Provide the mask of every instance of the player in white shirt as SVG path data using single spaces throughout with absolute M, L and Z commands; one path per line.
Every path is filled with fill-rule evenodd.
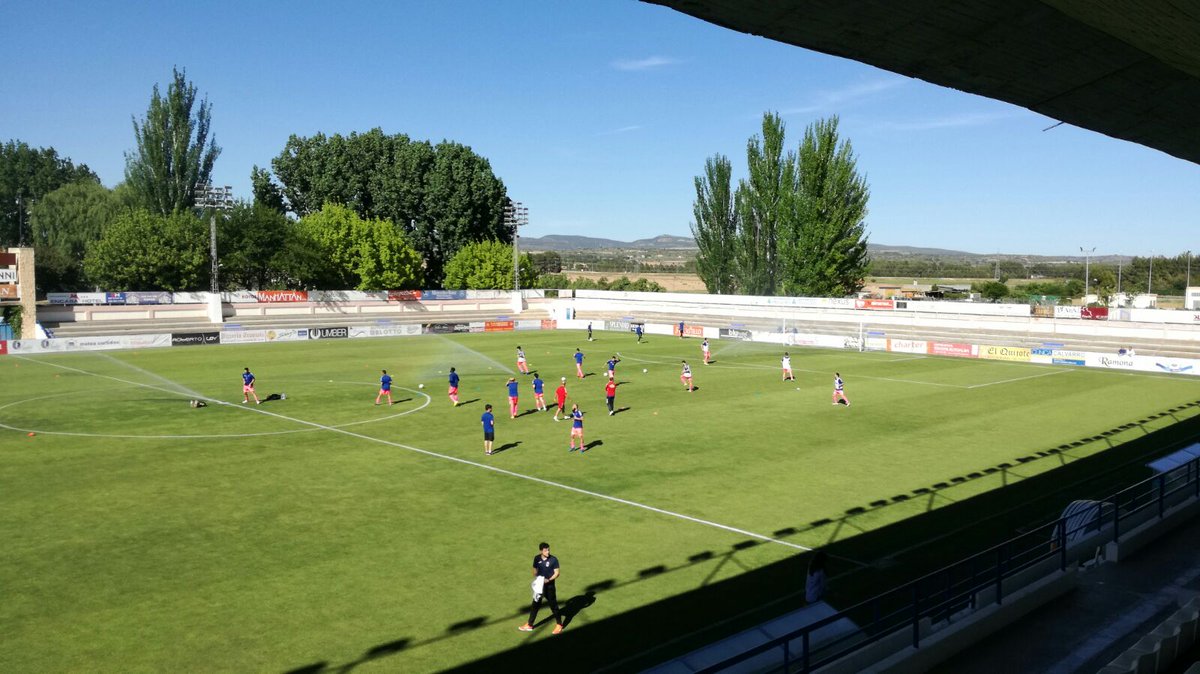
M 694 388 L 692 374 L 690 366 L 684 361 L 682 361 L 682 368 L 680 378 L 681 382 L 686 386 L 688 391 L 692 392 Z
M 705 365 L 709 364 L 710 358 L 710 346 L 708 340 L 705 338 L 702 343 L 701 346 L 703 354 L 703 361 Z
M 782 370 L 782 381 L 796 381 L 792 370 L 789 353 L 785 352 L 781 358 Z
M 833 404 L 836 405 L 840 402 L 843 402 L 847 407 L 850 406 L 850 402 L 844 393 L 844 383 L 839 373 L 835 373 L 833 397 Z
M 517 350 L 517 367 L 519 372 L 525 374 L 530 374 L 530 371 L 527 365 L 526 356 L 522 348 L 518 345 Z

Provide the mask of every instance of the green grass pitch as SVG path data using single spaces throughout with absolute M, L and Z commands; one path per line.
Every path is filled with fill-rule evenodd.
M 0 628 L 0 671 L 318 671 L 431 671 L 449 668 L 549 637 L 549 624 L 529 635 L 516 631 L 529 600 L 530 563 L 540 541 L 547 540 L 563 565 L 558 598 L 574 602 L 565 640 L 601 621 L 917 514 L 941 502 L 893 497 L 936 485 L 946 504 L 1073 461 L 1190 414 L 1196 407 L 1075 448 L 1071 443 L 1200 398 L 1200 379 L 886 353 L 790 349 L 797 382 L 780 381 L 779 346 L 713 341 L 714 365 L 702 365 L 699 341 L 600 333 L 596 342 L 566 331 L 348 340 L 0 358 Z M 520 376 L 522 417 L 509 420 L 505 387 L 520 343 L 547 383 L 547 400 L 562 375 L 585 414 L 588 452 L 568 452 L 569 425 L 533 408 L 529 377 Z M 239 376 L 244 366 L 256 372 L 259 396 L 285 392 L 288 399 L 243 406 Z M 485 402 L 495 406 L 499 455 L 484 457 L 479 419 Z M 617 416 L 604 411 L 604 361 L 619 352 Z M 394 374 L 396 406 L 372 406 L 381 367 Z M 833 371 L 841 371 L 852 407 L 831 406 Z M 446 397 L 446 372 L 453 365 L 463 377 L 458 409 Z M 693 365 L 697 390 L 688 394 L 678 380 L 681 358 Z M 571 355 L 582 347 L 588 378 L 577 380 Z M 227 403 L 192 410 L 186 401 L 200 396 Z M 1026 464 L 1016 459 L 1061 446 L 1067 448 Z M 607 644 L 608 658 L 627 656 L 623 644 Z M 983 472 L 1006 462 L 1013 470 Z

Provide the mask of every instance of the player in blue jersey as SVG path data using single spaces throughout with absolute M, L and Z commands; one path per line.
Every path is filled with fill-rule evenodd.
M 536 408 L 540 411 L 548 411 L 544 401 L 544 381 L 541 379 L 539 374 L 535 371 L 533 374 L 532 386 L 534 394 Z
M 454 406 L 459 406 L 458 391 L 460 378 L 454 367 L 451 367 L 449 371 L 448 381 L 449 385 L 448 396 Z
M 615 377 L 615 370 L 616 364 L 620 362 L 620 359 L 614 355 L 608 360 L 606 364 L 607 370 L 607 376 L 610 380 Z
M 574 357 L 576 365 L 577 371 L 577 377 L 581 379 L 584 378 L 584 373 L 582 368 L 582 364 L 584 359 L 584 355 L 579 348 L 577 348 Z
M 841 403 L 848 407 L 850 406 L 850 402 L 844 393 L 844 383 L 839 373 L 835 372 L 834 388 L 833 395 L 833 404 L 836 405 Z
M 492 449 L 494 438 L 494 429 L 495 419 L 492 410 L 492 405 L 486 403 L 484 412 L 481 417 L 484 435 L 484 443 L 485 455 L 492 455 Z
M 634 330 L 637 338 L 637 342 L 640 343 L 642 342 L 643 332 L 643 326 L 641 323 L 637 323 Z
M 389 406 L 393 405 L 391 394 L 392 377 L 388 374 L 386 370 L 382 370 L 380 381 L 380 388 L 374 404 L 379 405 L 382 397 L 387 397 Z
M 569 451 L 575 451 L 575 438 L 579 437 L 579 450 L 584 450 L 583 413 L 576 403 L 573 407 L 570 417 L 572 420 L 572 427 L 570 439 Z
M 243 394 L 244 398 L 243 403 L 248 403 L 251 395 L 257 404 L 261 404 L 261 400 L 257 397 L 255 390 L 255 385 L 256 379 L 254 375 L 247 366 L 242 374 L 243 382 Z
M 510 406 L 510 415 L 512 419 L 517 418 L 518 410 L 518 404 L 519 386 L 515 378 L 510 378 L 507 383 L 507 387 Z

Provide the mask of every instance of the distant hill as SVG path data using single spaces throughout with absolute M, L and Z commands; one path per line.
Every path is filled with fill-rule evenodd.
M 698 249 L 693 238 L 668 235 L 662 235 L 630 242 L 626 242 L 609 239 L 571 235 L 549 235 L 542 237 L 520 237 L 520 247 L 525 251 L 562 251 L 585 250 L 618 249 L 662 250 L 667 249 L 693 250 Z
M 638 250 L 666 250 L 695 251 L 698 247 L 692 237 L 664 235 L 628 242 L 602 238 L 571 235 L 549 235 L 541 237 L 521 237 L 520 246 L 525 251 Z M 1002 260 L 1018 260 L 1026 263 L 1043 262 L 1084 262 L 1084 255 L 1043 256 L 1014 253 L 992 253 L 982 254 L 948 249 L 869 243 L 869 250 L 872 258 L 881 260 L 938 258 L 949 261 L 978 262 Z M 1090 257 L 1093 262 L 1108 263 L 1129 262 L 1132 257 L 1119 255 L 1099 255 Z

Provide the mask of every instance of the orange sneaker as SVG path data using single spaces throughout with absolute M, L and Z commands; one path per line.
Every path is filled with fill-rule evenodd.
M 562 632 L 564 628 L 562 624 L 556 624 L 552 632 L 552 634 L 556 635 Z
M 518 630 L 524 632 L 532 632 L 534 628 L 530 624 L 526 623 L 518 627 Z

